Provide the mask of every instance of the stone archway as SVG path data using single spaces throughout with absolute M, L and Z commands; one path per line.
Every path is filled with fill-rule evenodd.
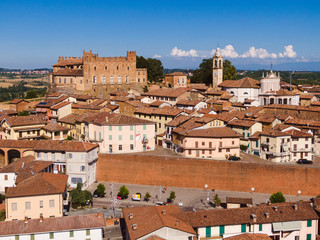
M 17 159 L 21 157 L 21 155 L 20 151 L 13 149 L 12 149 L 8 151 L 8 158 L 9 164 L 13 162 Z

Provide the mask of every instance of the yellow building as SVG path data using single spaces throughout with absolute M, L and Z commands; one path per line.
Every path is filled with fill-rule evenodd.
M 33 219 L 38 218 L 41 216 L 45 218 L 52 217 L 63 217 L 63 209 L 64 203 L 67 204 L 67 196 L 66 187 L 68 175 L 48 173 L 41 173 L 33 176 L 20 183 L 15 187 L 9 187 L 6 191 L 6 198 L 5 202 L 6 206 L 6 221 L 16 220 Z

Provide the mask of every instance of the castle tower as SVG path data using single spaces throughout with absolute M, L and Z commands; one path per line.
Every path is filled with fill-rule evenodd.
M 212 86 L 215 90 L 218 86 L 218 85 L 222 83 L 223 79 L 223 57 L 220 52 L 220 50 L 218 47 L 217 49 L 214 56 L 213 57 L 213 81 Z

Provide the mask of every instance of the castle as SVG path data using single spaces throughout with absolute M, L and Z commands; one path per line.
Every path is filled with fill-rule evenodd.
M 93 54 L 91 49 L 90 52 L 83 51 L 83 57 L 60 57 L 57 63 L 53 65 L 53 71 L 49 76 L 49 81 L 50 87 L 63 88 L 67 88 L 72 89 L 76 92 L 84 93 L 98 97 L 105 97 L 110 91 L 115 90 L 130 88 L 131 86 L 136 84 L 142 86 L 147 84 L 147 68 L 136 68 L 136 51 L 127 51 L 127 57 L 101 57 L 97 54 Z

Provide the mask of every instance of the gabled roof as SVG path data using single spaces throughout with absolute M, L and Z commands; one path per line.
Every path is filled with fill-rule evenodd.
M 249 233 L 242 233 L 244 234 L 240 234 L 235 236 L 223 238 L 223 239 L 228 240 L 271 240 L 271 238 L 266 234 Z
M 189 130 L 179 134 L 182 135 L 186 137 L 190 137 L 209 138 L 240 138 L 242 135 L 234 131 L 229 128 L 225 127 L 213 127 L 211 128 L 195 130 Z
M 8 103 L 11 104 L 17 104 L 23 101 L 28 103 L 30 102 L 24 99 L 13 99 L 13 100 Z
M 182 72 L 175 72 L 166 74 L 164 75 L 168 76 L 187 76 L 187 74 Z
M 17 176 L 15 183 L 16 185 L 22 182 L 28 178 L 33 176 L 34 174 L 42 172 L 45 169 L 53 164 L 53 162 L 51 161 L 42 161 L 36 160 L 38 161 L 33 161 L 25 165 L 26 166 L 22 168 L 17 171 L 16 170 Z
M 290 129 L 292 130 L 282 131 L 284 132 L 291 135 L 292 137 L 297 138 L 311 138 L 312 136 L 311 134 L 301 131 L 294 129 Z
M 34 161 L 34 156 L 30 155 L 20 158 L 19 159 L 0 169 L 0 173 L 15 173 L 17 172 L 28 164 Z
M 176 216 L 193 227 L 200 227 L 213 226 L 228 225 L 249 224 L 253 224 L 252 214 L 256 215 L 256 220 L 255 224 L 282 222 L 305 220 L 309 220 L 318 219 L 318 216 L 309 202 L 299 202 L 297 210 L 294 209 L 294 204 L 298 204 L 296 202 L 292 203 L 288 202 L 287 203 L 283 203 L 268 205 L 261 205 L 257 207 L 238 208 L 228 209 L 220 209 L 206 210 L 194 212 L 183 212 Z M 269 215 L 268 219 L 266 215 Z M 273 208 L 276 206 L 278 208 Z
M 168 97 L 175 98 L 179 96 L 188 91 L 189 91 L 193 90 L 190 88 L 171 88 L 164 90 L 160 88 L 149 92 L 144 93 L 140 94 L 143 96 L 147 96 L 164 97 Z
M 59 66 L 76 65 L 80 65 L 83 64 L 83 59 L 81 58 L 72 58 L 74 59 L 70 58 L 72 59 L 66 59 L 61 61 L 56 64 L 53 65 L 54 67 Z
M 284 136 L 290 136 L 290 134 L 285 132 L 283 132 L 273 129 L 268 129 L 263 131 L 262 131 L 260 135 L 263 136 L 279 137 Z
M 201 102 L 203 101 L 197 100 L 193 100 L 181 99 L 183 100 L 179 100 L 176 104 L 177 105 L 182 105 L 191 106 L 195 106 Z
M 178 115 L 184 111 L 181 109 L 174 108 L 167 106 L 166 107 L 160 108 L 142 107 L 138 109 L 133 113 L 138 114 L 139 114 L 156 115 L 170 116 L 174 117 Z
M 53 110 L 57 110 L 70 104 L 72 104 L 70 102 L 64 101 L 60 103 L 51 107 L 50 109 Z
M 219 83 L 219 87 L 232 88 L 260 88 L 260 82 L 256 80 L 249 77 L 246 77 L 239 80 L 229 80 L 223 81 L 220 85 Z
M 98 147 L 98 145 L 92 143 L 80 141 L 70 141 L 50 140 L 38 140 L 37 143 L 34 148 L 35 151 L 53 151 L 72 152 L 87 152 L 93 149 Z
M 178 207 L 179 206 L 169 205 L 167 206 L 158 206 L 127 208 L 123 209 L 124 216 L 130 238 L 131 239 L 137 239 L 153 232 L 164 227 L 167 227 L 196 235 L 196 234 L 192 227 L 173 215 L 181 213 Z M 136 224 L 136 230 L 133 230 L 132 224 Z M 133 216 L 130 220 L 130 213 Z
M 167 123 L 166 122 L 166 126 L 176 127 L 189 120 L 193 117 L 190 116 L 180 115 L 179 116 L 175 118 Z
M 40 233 L 58 232 L 76 230 L 101 228 L 105 227 L 105 222 L 103 214 L 88 214 L 89 215 L 68 216 L 49 218 L 44 218 L 42 222 L 38 219 L 29 219 L 27 223 L 23 220 L 12 221 L 8 221 L 0 222 L 0 236 L 26 235 Z
M 41 115 L 31 115 L 29 116 L 11 116 L 6 117 L 1 121 L 7 121 L 8 123 L 11 127 L 26 126 L 34 125 L 45 124 L 46 122 L 43 116 Z
M 250 128 L 252 126 L 256 123 L 254 120 L 246 120 L 234 119 L 227 124 L 227 125 L 238 126 L 242 127 L 246 127 Z
M 33 176 L 20 183 L 15 187 L 8 187 L 6 190 L 6 198 L 16 197 L 33 196 L 42 195 L 61 194 L 65 192 L 68 175 L 48 173 L 40 173 Z
M 86 118 L 85 121 L 91 123 L 99 125 L 130 125 L 149 124 L 154 124 L 156 123 L 148 120 L 147 120 L 134 117 L 121 114 L 113 113 L 99 113 L 101 114 L 95 116 Z
M 48 123 L 45 127 L 44 125 L 43 129 L 51 132 L 68 131 L 70 130 L 70 129 L 61 125 L 60 125 L 56 123 L 51 123 L 52 122 Z
M 70 114 L 64 117 L 57 121 L 59 122 L 71 124 L 75 124 L 77 120 L 81 118 L 81 115 L 73 114 L 74 113 Z

